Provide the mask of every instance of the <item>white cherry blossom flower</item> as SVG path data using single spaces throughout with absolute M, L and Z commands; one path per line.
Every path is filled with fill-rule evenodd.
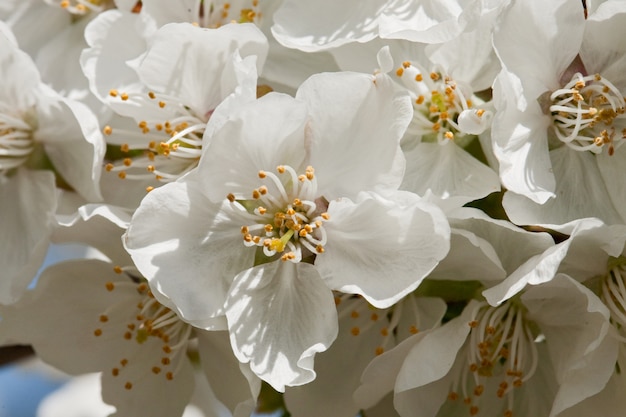
M 624 152 L 621 148 L 626 109 L 623 64 L 623 44 L 608 34 L 624 20 L 623 3 L 607 1 L 585 20 L 583 12 L 566 1 L 551 2 L 548 9 L 538 2 L 517 2 L 502 15 L 499 29 L 494 35 L 494 44 L 504 67 L 495 84 L 494 93 L 497 111 L 493 131 L 494 150 L 500 162 L 500 174 L 503 184 L 512 192 L 505 195 L 504 205 L 511 219 L 518 224 L 534 224 L 538 223 L 561 224 L 583 217 L 598 217 L 609 223 L 624 223 L 623 182 L 619 173 Z
M 0 303 L 14 302 L 30 282 L 43 259 L 54 220 L 53 215 L 57 205 L 56 182 L 75 190 L 88 200 L 96 201 L 101 198 L 97 184 L 100 173 L 100 166 L 104 151 L 104 145 L 94 116 L 87 108 L 79 103 L 64 99 L 40 81 L 39 73 L 31 59 L 15 45 L 12 39 L 3 34 L 11 32 L 1 23 L 0 38 L 0 72 L 5 81 L 0 88 L 0 210 L 3 214 L 0 221 L 0 225 L 6 236 L 0 245 L 0 261 L 5 269 L 0 284 Z
M 275 93 L 233 109 L 211 133 L 197 172 L 151 192 L 136 211 L 126 236 L 126 247 L 140 270 L 150 281 L 155 293 L 171 299 L 183 318 L 200 327 L 225 313 L 235 355 L 263 379 L 282 392 L 286 385 L 301 385 L 314 379 L 313 354 L 327 349 L 336 336 L 337 323 L 332 290 L 362 295 L 377 308 L 386 308 L 416 288 L 424 277 L 448 251 L 448 227 L 442 213 L 413 194 L 395 191 L 401 182 L 403 162 L 398 142 L 411 117 L 407 96 L 399 95 L 387 77 L 348 73 L 313 76 L 299 89 L 296 99 Z M 176 271 L 177 281 L 167 279 L 168 271 Z M 165 221 L 172 227 L 153 227 Z

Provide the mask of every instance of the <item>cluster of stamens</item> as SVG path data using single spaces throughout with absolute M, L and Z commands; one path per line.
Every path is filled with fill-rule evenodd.
M 621 145 L 622 141 L 626 136 L 626 129 L 616 130 L 616 125 L 623 120 L 626 109 L 626 102 L 617 88 L 609 81 L 599 74 L 584 76 L 577 72 L 568 83 L 562 88 L 555 91 L 550 95 L 550 110 L 553 120 L 553 128 L 557 138 L 571 148 L 580 151 L 590 151 L 599 154 L 605 146 L 609 155 L 613 155 L 616 147 Z
M 107 282 L 105 286 L 106 291 L 112 292 L 121 287 L 132 287 L 138 294 L 138 302 L 134 307 L 134 311 L 128 309 L 129 304 L 123 303 L 112 305 L 98 317 L 98 327 L 92 331 L 95 338 L 99 338 L 106 334 L 122 338 L 124 343 L 137 344 L 128 346 L 129 356 L 120 358 L 119 363 L 110 369 L 112 376 L 120 379 L 126 389 L 130 390 L 138 381 L 133 381 L 131 377 L 124 377 L 126 369 L 131 366 L 149 366 L 149 373 L 156 377 L 162 377 L 169 381 L 173 380 L 180 368 L 184 359 L 189 338 L 191 334 L 191 326 L 181 321 L 176 314 L 168 308 L 160 304 L 154 297 L 145 283 L 123 282 Z M 137 345 L 143 345 L 148 342 L 153 343 L 157 342 L 160 346 L 160 357 L 152 357 L 146 354 L 138 355 L 131 354 L 137 349 Z M 116 267 L 116 273 L 122 273 L 122 268 Z M 127 319 L 126 323 L 120 319 L 120 314 Z M 133 363 L 129 360 L 140 360 L 140 364 Z
M 623 343 L 626 343 L 626 285 L 625 281 L 626 277 L 626 266 L 623 259 L 618 259 L 616 263 L 610 267 L 609 272 L 602 283 L 602 291 L 601 298 L 610 311 L 610 320 L 616 330 L 614 336 Z
M 416 311 L 415 300 L 413 296 L 409 296 L 391 308 L 382 310 L 374 308 L 361 297 L 349 294 L 335 295 L 335 302 L 340 320 L 349 314 L 350 318 L 348 331 L 353 338 L 376 331 L 380 336 L 379 342 L 372 352 L 373 356 L 379 356 L 409 336 L 419 333 L 419 316 Z M 407 314 L 413 318 L 413 323 L 406 319 Z M 402 317 L 402 325 L 400 323 Z
M 34 148 L 34 143 L 32 139 L 32 127 L 21 118 L 12 115 L 5 112 L 0 111 L 0 174 L 23 164 L 27 161 Z
M 475 319 L 468 323 L 471 329 L 465 348 L 466 360 L 447 398 L 452 401 L 461 400 L 468 407 L 469 415 L 477 415 L 480 410 L 479 404 L 483 395 L 494 395 L 500 399 L 506 399 L 504 417 L 513 417 L 514 391 L 522 386 L 536 371 L 538 360 L 537 348 L 532 333 L 524 319 L 523 309 L 511 302 L 498 307 L 492 307 L 485 304 L 481 307 Z M 501 378 L 495 393 L 486 392 L 487 378 Z
M 100 12 L 104 10 L 107 2 L 106 0 L 61 0 L 59 4 L 62 8 L 73 14 L 79 15 L 83 15 L 89 12 Z
M 227 2 L 220 3 L 216 2 L 210 2 L 209 11 L 206 10 L 206 2 L 197 2 L 198 6 L 195 13 L 193 24 L 201 27 L 212 28 L 218 28 L 229 23 L 258 23 L 262 17 L 262 13 L 259 8 L 259 0 L 250 0 L 246 8 L 243 4 L 240 8 L 233 7 L 233 3 Z
M 304 252 L 316 255 L 323 253 L 326 242 L 326 233 L 322 223 L 330 219 L 328 213 L 321 212 L 318 206 L 323 202 L 317 198 L 317 183 L 312 166 L 307 167 L 304 174 L 298 175 L 292 167 L 285 165 L 276 167 L 277 174 L 267 171 L 259 171 L 258 177 L 268 183 L 253 190 L 250 199 L 238 199 L 233 193 L 226 196 L 230 202 L 249 212 L 253 224 L 241 226 L 241 232 L 244 244 L 250 247 L 254 246 L 261 247 L 265 256 L 270 257 L 279 254 L 282 261 L 301 262 Z
M 411 92 L 414 97 L 413 105 L 415 110 L 413 120 L 407 132 L 413 135 L 421 137 L 426 141 L 436 141 L 440 143 L 462 137 L 468 133 L 459 124 L 459 116 L 464 112 L 471 112 L 471 117 L 475 119 L 475 124 L 484 125 L 483 130 L 487 128 L 490 114 L 483 109 L 474 107 L 472 102 L 453 79 L 434 71 L 427 75 L 417 66 L 406 60 L 396 71 L 396 75 L 401 78 L 402 83 Z
M 196 115 L 175 97 L 150 92 L 146 96 L 134 96 L 112 89 L 109 94 L 112 98 L 118 98 L 123 101 L 134 101 L 143 106 L 150 106 L 156 109 L 162 109 L 168 116 L 175 116 L 168 120 L 143 120 L 138 123 L 137 130 L 118 129 L 107 126 L 102 130 L 106 136 L 121 135 L 125 138 L 134 138 L 132 144 L 124 143 L 120 146 L 123 153 L 133 153 L 120 162 L 106 164 L 105 168 L 106 172 L 116 172 L 120 178 L 142 180 L 154 178 L 162 182 L 172 182 L 197 166 L 202 150 L 202 137 L 211 112 L 201 116 Z

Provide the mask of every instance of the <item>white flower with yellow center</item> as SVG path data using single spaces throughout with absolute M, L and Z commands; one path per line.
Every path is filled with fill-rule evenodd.
M 146 197 L 134 215 L 126 237 L 126 247 L 141 272 L 149 279 L 153 291 L 170 299 L 183 318 L 197 326 L 209 328 L 215 320 L 226 314 L 233 350 L 240 361 L 250 364 L 252 371 L 282 392 L 286 386 L 301 385 L 314 380 L 313 358 L 316 353 L 327 349 L 337 335 L 337 318 L 332 290 L 361 295 L 376 307 L 385 309 L 416 288 L 448 251 L 449 227 L 441 211 L 408 192 L 396 191 L 402 178 L 403 162 L 399 141 L 412 115 L 408 97 L 398 94 L 388 77 L 349 73 L 313 76 L 298 91 L 296 98 L 274 93 L 239 107 L 228 107 L 220 126 L 212 130 L 197 171 L 178 181 L 156 189 Z
M 495 153 L 500 163 L 500 176 L 509 193 L 505 196 L 504 205 L 511 219 L 517 224 L 562 224 L 582 217 L 597 217 L 608 223 L 624 223 L 626 215 L 622 190 L 625 183 L 622 174 L 626 153 L 622 147 L 626 123 L 626 113 L 623 43 L 613 36 L 613 30 L 624 23 L 624 5 L 618 2 L 603 3 L 585 20 L 582 7 L 573 7 L 568 1 L 550 3 L 550 9 L 541 8 L 539 2 L 517 2 L 503 14 L 499 28 L 494 35 L 494 44 L 504 68 L 494 85 L 494 100 L 497 110 L 492 133 Z M 520 35 L 526 42 L 519 43 Z
M 108 125 L 103 129 L 110 144 L 119 144 L 127 156 L 120 161 L 109 163 L 104 167 L 107 172 L 115 172 L 120 178 L 141 180 L 154 179 L 164 182 L 173 181 L 196 167 L 202 152 L 202 138 L 207 124 L 214 110 L 221 101 L 236 90 L 254 100 L 255 95 L 257 67 L 262 67 L 267 49 L 267 43 L 261 32 L 253 25 L 229 25 L 211 30 L 195 27 L 190 24 L 168 24 L 156 32 L 150 47 L 137 66 L 137 74 L 146 91 L 142 93 L 129 93 L 114 88 L 108 92 L 111 106 L 120 114 L 132 117 L 137 126 L 123 128 L 129 122 L 121 119 L 118 125 Z M 205 77 L 200 74 L 211 74 Z
M 0 245 L 0 262 L 3 266 L 3 273 L 0 282 L 0 304 L 12 302 L 16 300 L 33 278 L 45 254 L 57 204 L 57 184 L 63 188 L 75 190 L 88 200 L 95 201 L 101 198 L 97 184 L 100 173 L 100 166 L 104 151 L 104 144 L 94 116 L 88 109 L 79 103 L 64 99 L 42 83 L 32 60 L 14 44 L 14 39 L 4 24 L 0 24 L 0 73 L 5 81 L 0 88 L 0 213 L 0 225 L 5 237 Z
M 618 346 L 609 334 L 608 310 L 590 290 L 565 275 L 560 275 L 550 282 L 527 290 L 520 298 L 512 299 L 497 307 L 473 300 L 467 306 L 461 315 L 438 328 L 418 334 L 410 344 L 404 344 L 375 360 L 380 362 L 371 372 L 366 371 L 363 380 L 369 382 L 360 389 L 376 390 L 376 375 L 374 369 L 380 371 L 384 360 L 391 372 L 396 372 L 394 405 L 400 415 L 432 417 L 439 415 L 472 416 L 542 416 L 557 415 L 602 390 L 613 373 Z M 366 392 L 357 392 L 357 397 L 367 402 Z

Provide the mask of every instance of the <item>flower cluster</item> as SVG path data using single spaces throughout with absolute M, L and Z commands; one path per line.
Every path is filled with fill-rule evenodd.
M 11 0 L 0 6 L 0 300 L 0 345 L 31 345 L 40 359 L 72 375 L 101 371 L 102 398 L 122 417 L 177 417 L 197 394 L 207 415 L 245 417 L 254 412 L 281 410 L 294 416 L 367 417 L 531 416 L 535 417 L 622 416 L 626 407 L 626 150 L 626 133 L 626 1 L 452 0 L 315 0 Z M 80 243 L 98 256 L 55 263 L 37 274 L 50 243 Z

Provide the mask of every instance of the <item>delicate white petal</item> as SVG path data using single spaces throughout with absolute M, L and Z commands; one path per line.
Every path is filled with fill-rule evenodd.
M 69 242 L 80 242 L 100 250 L 104 254 L 116 265 L 123 266 L 132 265 L 132 261 L 121 245 L 121 237 L 128 226 L 131 215 L 129 211 L 113 206 L 94 204 L 88 204 L 80 207 L 72 218 L 66 223 L 55 229 L 52 236 L 52 241 L 56 243 Z
M 327 200 L 343 197 L 354 198 L 359 191 L 399 187 L 404 169 L 404 158 L 400 155 L 399 142 L 411 119 L 413 110 L 408 95 L 399 92 L 386 74 L 380 74 L 375 78 L 369 75 L 344 72 L 329 74 L 319 74 L 308 79 L 299 89 L 296 96 L 308 104 L 310 119 L 308 123 L 306 143 L 310 156 L 310 163 L 316 170 L 317 181 Z
M 605 183 L 596 163 L 595 157 L 592 153 L 577 152 L 565 146 L 549 152 L 557 185 L 555 191 L 556 197 L 541 205 L 514 193 L 505 193 L 503 205 L 512 222 L 519 224 L 563 224 L 578 219 L 588 217 L 597 217 L 609 224 L 625 223 L 623 218 L 616 212 Z
M 316 353 L 326 350 L 337 336 L 337 319 L 333 295 L 312 265 L 304 263 L 296 264 L 279 260 L 251 268 L 237 275 L 229 292 L 226 304 L 226 311 L 233 350 L 239 360 L 250 365 L 252 371 L 279 391 L 284 392 L 286 386 L 302 385 L 314 380 L 313 361 Z
M 323 0 L 315 2 L 305 2 L 294 0 L 286 0 L 274 15 L 274 25 L 271 32 L 279 42 L 288 47 L 295 48 L 308 52 L 312 52 L 336 47 L 351 42 L 365 42 L 374 38 L 377 34 L 377 18 L 385 6 L 386 0 L 346 1 Z
M 523 83 L 526 96 L 534 100 L 543 92 L 560 87 L 559 79 L 564 71 L 572 62 L 580 50 L 585 24 L 583 14 L 580 7 L 573 7 L 569 0 L 557 0 L 547 3 L 535 0 L 533 1 L 513 1 L 508 9 L 503 13 L 494 33 L 494 46 L 500 59 L 505 67 L 519 76 Z
M 626 175 L 623 174 L 623 167 L 626 166 L 626 148 L 622 147 L 616 150 L 614 154 L 609 156 L 606 152 L 595 156 L 595 161 L 597 165 L 612 205 L 616 210 L 622 220 L 621 223 L 626 223 L 626 195 L 623 191 L 626 187 Z M 609 205 L 602 201 L 602 205 Z
M 35 132 L 35 140 L 39 141 L 44 144 L 46 153 L 59 173 L 75 190 L 89 201 L 94 202 L 101 200 L 99 185 L 100 176 L 104 155 L 106 148 L 96 117 L 84 104 L 57 96 L 51 90 L 45 89 L 44 94 L 40 96 L 36 107 L 39 127 Z
M 306 119 L 306 108 L 301 102 L 286 95 L 270 93 L 258 100 L 248 103 L 242 103 L 242 107 L 234 111 L 212 137 L 204 136 L 209 142 L 198 169 L 206 186 L 206 193 L 214 202 L 223 201 L 230 192 L 240 198 L 250 199 L 252 191 L 260 185 L 258 175 L 259 170 L 274 171 L 278 165 L 289 165 L 297 171 L 303 167 L 305 154 L 304 149 L 304 126 Z M 230 107 L 220 110 L 228 111 Z
M 422 201 L 415 194 L 399 192 L 389 199 L 373 194 L 363 194 L 357 204 L 345 199 L 331 201 L 328 210 L 331 219 L 324 224 L 328 237 L 324 253 L 317 256 L 315 265 L 332 289 L 344 292 L 363 295 L 371 304 L 378 308 L 388 307 L 416 288 L 427 274 L 433 269 L 449 250 L 449 227 L 444 215 L 436 207 Z
M 415 42 L 430 43 L 443 43 L 457 37 L 465 30 L 467 26 L 475 23 L 480 11 L 481 2 L 475 0 L 460 2 L 456 0 L 450 0 L 443 2 L 436 0 L 409 1 L 405 0 L 393 0 L 388 2 L 387 7 L 379 19 L 380 35 L 383 38 L 403 39 Z
M 548 284 L 528 290 L 522 297 L 522 301 L 545 335 L 557 379 L 559 383 L 559 389 L 553 404 L 551 416 L 555 415 L 590 396 L 601 391 L 614 371 L 617 354 L 617 340 L 608 335 L 609 323 L 609 312 L 605 305 L 588 289 L 567 276 L 560 274 Z
M 254 24 L 226 25 L 217 29 L 203 29 L 188 23 L 176 23 L 164 26 L 154 34 L 151 45 L 137 69 L 141 81 L 150 88 L 178 98 L 199 117 L 206 117 L 237 86 L 230 83 L 224 83 L 222 75 L 228 61 L 237 49 L 242 57 L 257 55 L 257 69 L 262 68 L 267 52 L 267 41 L 262 33 Z M 208 78 L 205 74 L 212 74 Z
M 187 181 L 167 184 L 149 193 L 135 213 L 125 237 L 125 246 L 139 270 L 150 282 L 152 289 L 159 301 L 180 313 L 183 318 L 201 327 L 204 321 L 220 315 L 231 281 L 235 275 L 253 264 L 254 251 L 244 246 L 239 228 L 245 224 L 246 219 L 232 209 L 228 202 L 221 206 L 210 202 L 199 190 L 200 185 L 188 176 Z
M 54 222 L 54 212 L 56 208 L 57 201 L 54 175 L 48 171 L 33 171 L 19 168 L 14 175 L 8 178 L 0 176 L 0 229 L 3 237 L 0 241 L 0 265 L 2 265 L 2 276 L 0 280 L 0 304 L 6 304 L 16 301 L 33 279 L 45 256 Z
M 109 92 L 112 88 L 128 92 L 140 90 L 139 80 L 136 72 L 125 62 L 137 57 L 145 51 L 147 45 L 145 37 L 151 32 L 143 27 L 142 15 L 116 10 L 108 10 L 101 13 L 89 23 L 85 31 L 85 38 L 89 46 L 81 55 L 80 61 L 85 75 L 88 79 L 91 90 L 97 97 L 104 101 L 109 98 Z
M 34 105 L 36 98 L 35 92 L 40 84 L 40 75 L 31 58 L 14 44 L 13 39 L 8 38 L 4 33 L 0 33 L 0 74 L 5 81 L 0 84 L 0 103 L 11 106 L 13 111 L 24 112 Z
M 199 344 L 198 348 L 202 370 L 210 384 L 217 398 L 235 415 L 235 410 L 251 402 L 255 402 L 260 391 L 261 381 L 248 370 L 248 375 L 244 374 L 243 369 L 247 366 L 241 364 L 234 355 L 231 347 L 228 333 L 224 331 L 202 331 L 196 330 Z
M 525 101 L 520 81 L 515 75 L 504 70 L 498 75 L 494 84 L 494 103 L 497 110 L 494 117 L 492 127 L 492 135 L 494 146 L 494 151 L 499 162 L 501 180 L 504 186 L 511 191 L 525 195 L 539 203 L 543 203 L 552 196 L 556 185 L 548 152 L 548 137 L 547 132 L 550 122 L 550 118 L 543 114 L 538 103 Z
M 500 190 L 500 182 L 496 173 L 490 168 L 480 162 L 456 144 L 449 142 L 441 145 L 434 143 L 421 143 L 405 153 L 407 167 L 402 188 L 422 195 L 429 189 L 437 196 L 444 198 L 464 197 L 461 204 L 485 197 L 489 194 Z

